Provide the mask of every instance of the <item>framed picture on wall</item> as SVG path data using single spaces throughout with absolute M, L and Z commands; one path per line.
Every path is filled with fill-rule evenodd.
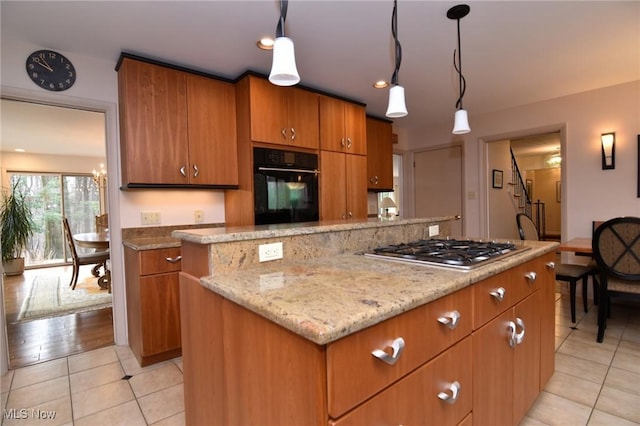
M 495 188 L 502 188 L 503 186 L 503 171 L 501 170 L 493 169 L 492 174 L 492 187 Z

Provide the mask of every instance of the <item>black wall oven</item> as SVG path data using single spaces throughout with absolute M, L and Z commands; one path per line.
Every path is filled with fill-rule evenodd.
M 314 154 L 255 147 L 253 151 L 254 165 L 254 191 L 255 225 L 315 221 L 319 221 L 318 180 L 318 156 Z

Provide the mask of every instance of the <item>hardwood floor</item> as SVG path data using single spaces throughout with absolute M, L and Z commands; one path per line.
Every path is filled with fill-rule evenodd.
M 114 343 L 112 309 L 108 308 L 87 312 L 24 322 L 15 323 L 24 299 L 29 292 L 32 281 L 37 274 L 44 273 L 42 269 L 26 270 L 23 275 L 11 277 L 3 276 L 3 286 L 9 355 L 9 368 L 13 369 L 111 345 Z M 46 269 L 49 274 L 54 270 L 65 280 L 70 279 L 72 271 L 70 266 Z M 91 266 L 80 267 L 80 280 L 90 274 Z

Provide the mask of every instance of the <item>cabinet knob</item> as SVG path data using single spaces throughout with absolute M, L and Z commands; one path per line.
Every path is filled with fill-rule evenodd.
M 454 404 L 456 401 L 461 387 L 459 381 L 454 381 L 453 383 L 449 384 L 446 390 L 438 394 L 438 398 L 450 404 Z
M 448 312 L 439 317 L 437 321 L 444 325 L 450 329 L 454 329 L 456 328 L 458 324 L 460 319 L 460 315 L 459 311 L 455 310 L 454 311 Z
M 352 146 L 352 142 L 351 138 L 347 138 L 347 149 L 350 149 Z
M 489 292 L 490 295 L 500 302 L 502 302 L 504 298 L 506 291 L 503 287 L 500 287 Z
M 402 337 L 399 337 L 394 340 L 390 346 L 392 353 L 390 354 L 384 350 L 378 349 L 372 351 L 372 355 L 377 358 L 390 365 L 394 365 L 396 363 L 404 349 L 405 343 Z
M 351 218 L 353 217 L 353 215 L 351 211 L 348 212 L 348 217 Z
M 547 268 L 553 270 L 555 269 L 555 262 L 551 261 L 547 263 L 546 264 Z
M 180 171 L 181 175 L 185 177 L 187 176 L 186 173 L 186 167 L 184 166 L 182 166 L 179 171 Z
M 291 140 L 295 140 L 296 139 L 296 135 L 295 128 L 292 128 L 290 129 L 292 134 L 291 139 Z
M 281 131 L 281 133 L 284 139 L 287 139 L 286 130 L 286 128 L 282 128 Z
M 379 181 L 379 180 L 378 176 L 374 176 L 369 179 L 370 181 L 370 183 L 377 185 Z
M 525 274 L 525 278 L 531 283 L 535 282 L 537 277 L 537 276 L 536 272 L 532 271 Z
M 194 171 L 194 177 L 197 177 L 199 174 L 199 168 L 194 163 L 193 167 Z
M 181 261 L 182 257 L 181 255 L 178 256 L 174 258 L 170 258 L 170 257 L 165 258 L 166 261 L 170 263 L 176 263 L 180 261 Z
M 341 138 L 340 143 L 342 147 L 345 147 L 345 139 L 343 138 Z

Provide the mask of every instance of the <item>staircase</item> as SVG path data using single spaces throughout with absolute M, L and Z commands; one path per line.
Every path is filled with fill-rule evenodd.
M 517 202 L 515 203 L 519 213 L 524 213 L 534 222 L 537 228 L 540 240 L 544 239 L 546 233 L 545 216 L 545 204 L 539 200 L 535 202 L 532 202 L 532 194 L 528 193 L 514 155 L 512 150 L 510 149 L 512 168 L 511 166 L 512 176 L 509 185 L 513 187 L 512 193 Z

